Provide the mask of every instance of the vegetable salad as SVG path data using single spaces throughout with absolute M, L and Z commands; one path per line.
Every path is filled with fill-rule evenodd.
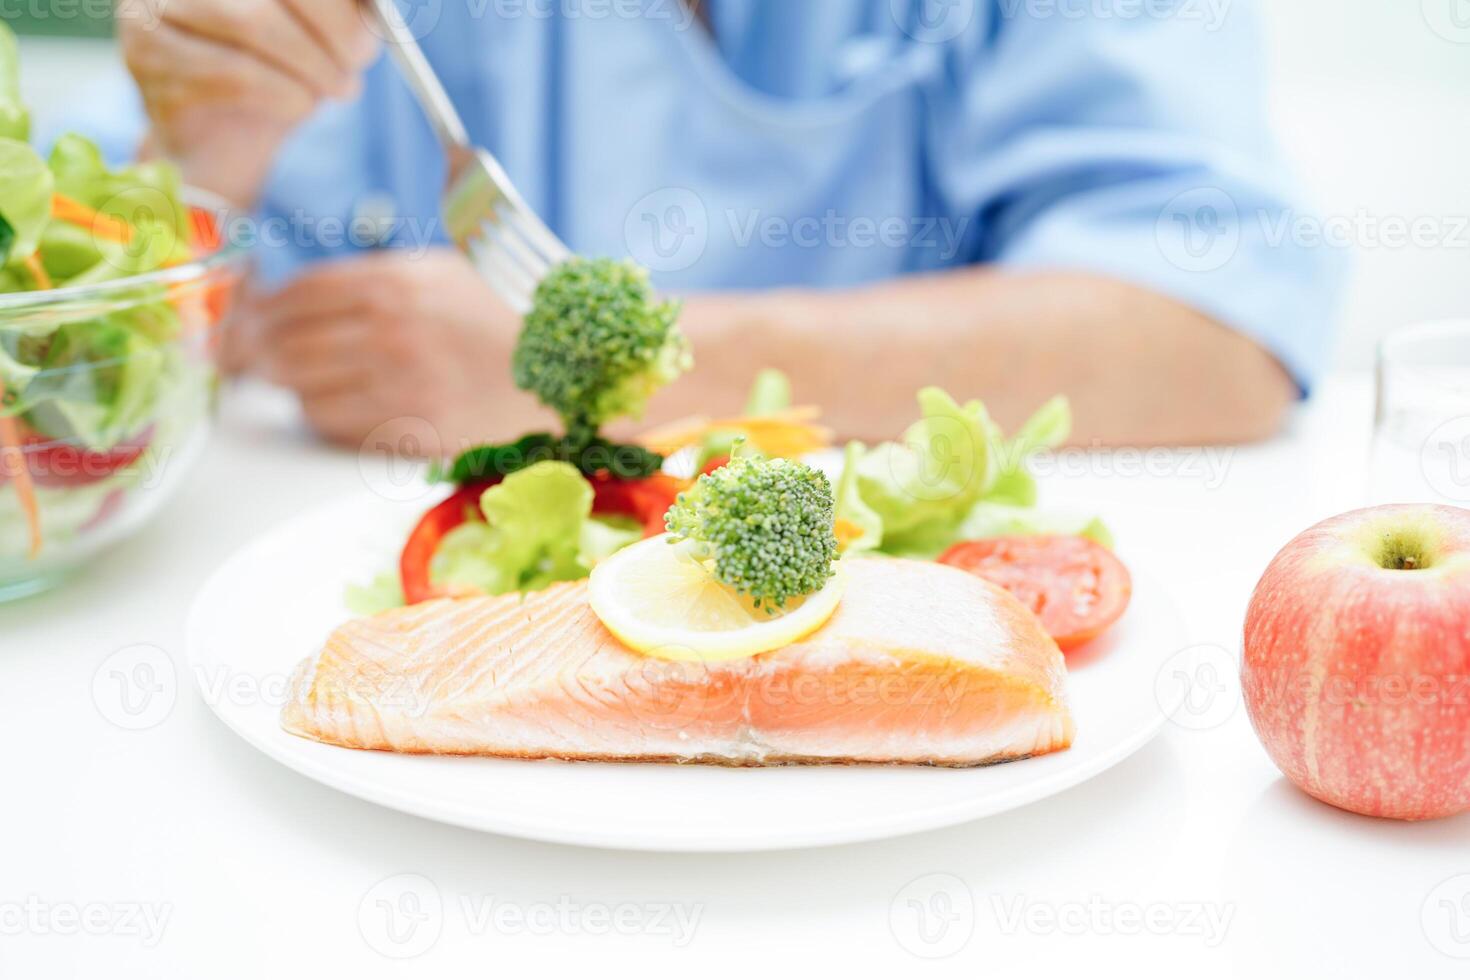
M 228 286 L 221 278 L 145 277 L 150 273 L 186 265 L 220 245 L 212 216 L 184 205 L 180 173 L 167 162 L 142 162 L 119 169 L 108 168 L 96 144 L 77 134 L 62 136 L 44 157 L 31 144 L 29 114 L 20 97 L 17 39 L 0 23 L 0 587 L 26 574 L 36 563 L 65 564 L 73 546 L 125 513 L 133 491 L 163 482 L 164 470 L 177 464 L 206 411 L 213 379 L 209 329 L 221 314 Z

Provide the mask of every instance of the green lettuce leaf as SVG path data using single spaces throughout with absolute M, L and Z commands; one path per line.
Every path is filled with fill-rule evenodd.
M 143 429 L 156 413 L 158 399 L 180 354 L 152 340 L 137 328 L 147 314 L 146 308 L 62 325 L 47 340 L 38 367 L 18 395 L 17 405 L 25 410 L 27 421 L 40 432 L 103 451 Z
M 0 215 L 11 228 L 11 245 L 4 257 L 8 263 L 29 258 L 36 250 L 43 232 L 51 218 L 51 202 L 54 180 L 44 161 L 26 143 L 11 139 L 0 138 Z
M 584 579 L 597 562 L 642 538 L 642 529 L 637 522 L 616 517 L 592 517 L 593 490 L 591 484 L 568 462 L 544 461 L 516 471 L 481 496 L 481 508 L 487 520 L 462 524 L 444 536 L 431 562 L 430 575 L 435 584 L 474 588 L 491 595 L 536 591 L 557 582 Z M 398 572 L 385 572 L 368 584 L 348 586 L 345 598 L 349 608 L 357 615 L 369 615 L 405 605 Z
M 162 161 L 142 162 L 116 170 L 109 170 L 96 143 L 74 133 L 60 136 L 50 153 L 49 168 L 54 176 L 56 191 L 102 213 L 126 221 L 134 231 L 128 243 L 112 242 L 91 234 L 90 229 L 77 229 L 91 242 L 85 242 L 73 232 L 57 231 L 58 241 L 46 243 L 47 269 L 59 273 L 68 285 L 93 284 L 152 271 L 167 263 L 187 261 L 191 257 L 188 209 L 182 199 L 182 178 L 176 166 Z M 53 243 L 67 250 L 55 259 L 50 254 Z
M 982 404 L 976 400 L 961 406 L 939 388 L 926 388 L 918 394 L 922 418 L 907 430 L 902 443 L 883 443 L 863 455 L 857 462 L 859 496 L 883 521 L 883 550 L 896 554 L 923 555 L 942 547 L 964 515 L 993 482 L 990 445 L 992 423 Z
M 1044 535 L 1076 535 L 1089 538 L 1111 549 L 1114 544 L 1113 534 L 1099 517 L 1079 515 L 986 501 L 976 505 L 958 529 L 956 541 L 975 540 L 998 537 Z
M 4 23 L 0 21 L 0 138 L 26 142 L 31 132 L 29 114 L 21 97 L 18 42 L 14 32 Z
M 45 269 L 54 282 L 63 284 L 103 261 L 105 257 L 99 242 L 89 229 L 65 222 L 51 221 L 40 236 L 39 247 Z
M 582 560 L 583 531 L 592 510 L 593 488 L 574 466 L 560 462 L 544 462 L 516 472 L 481 495 L 481 508 L 487 520 L 462 525 L 445 536 L 431 564 L 431 577 L 437 582 L 476 587 L 491 595 L 538 590 L 557 581 L 581 579 L 590 572 Z
M 759 372 L 754 382 L 743 413 L 745 417 L 773 415 L 790 408 L 792 403 L 791 385 L 788 377 L 781 371 L 768 368 Z
M 629 518 L 613 517 L 590 517 L 584 524 L 581 532 L 578 558 L 580 563 L 589 570 L 602 560 L 643 538 L 643 528 L 638 522 Z
M 879 549 L 883 538 L 883 521 L 876 511 L 869 507 L 860 494 L 858 484 L 858 462 L 865 450 L 861 442 L 849 442 L 845 450 L 843 470 L 835 491 L 836 519 L 845 521 L 861 530 L 860 536 L 848 542 L 844 554 L 856 554 Z
M 922 418 L 906 432 L 902 443 L 883 443 L 866 452 L 857 444 L 849 445 L 837 496 L 837 515 L 865 531 L 853 548 L 912 558 L 934 558 L 958 541 L 1012 534 L 1079 533 L 1111 545 L 1111 536 L 1099 520 L 1051 514 L 1037 510 L 1037 485 L 1026 463 L 1034 453 L 1061 445 L 1071 433 L 1070 404 L 1061 396 L 1048 401 L 1009 441 L 978 400 L 961 405 L 939 388 L 926 388 L 918 394 Z
M 60 137 L 53 146 L 49 160 L 57 191 L 103 213 L 123 219 L 157 240 L 148 242 L 147 250 L 168 254 L 167 249 L 187 240 L 190 228 L 188 211 L 182 200 L 182 176 L 176 165 L 160 160 L 138 162 L 112 171 L 108 168 L 96 143 L 78 134 L 70 133 Z
M 1010 441 L 1004 441 L 997 426 L 993 433 L 995 444 L 999 445 L 997 478 L 985 496 L 986 500 L 1026 507 L 1034 506 L 1038 500 L 1035 480 L 1026 465 L 1027 460 L 1037 452 L 1058 447 L 1070 436 L 1072 422 L 1070 404 L 1064 396 L 1056 396 L 1035 413 Z
M 404 606 L 405 600 L 398 571 L 389 571 L 380 574 L 366 585 L 349 585 L 346 590 L 345 603 L 351 612 L 359 616 L 369 616 Z

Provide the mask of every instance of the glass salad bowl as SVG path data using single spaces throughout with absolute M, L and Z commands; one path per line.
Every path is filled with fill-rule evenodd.
M 219 239 L 221 208 L 202 194 L 189 194 L 189 217 L 193 230 L 193 257 L 143 274 L 59 288 L 0 293 L 0 555 L 0 601 L 30 594 L 54 585 L 101 550 L 133 534 L 152 517 L 193 466 L 207 437 L 216 386 L 219 328 L 234 289 L 246 271 L 246 252 Z

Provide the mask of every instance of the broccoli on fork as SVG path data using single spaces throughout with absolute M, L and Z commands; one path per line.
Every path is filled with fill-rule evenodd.
M 512 361 L 514 382 L 561 415 L 571 433 L 593 433 L 606 422 L 621 416 L 640 417 L 651 395 L 693 364 L 688 343 L 676 324 L 680 306 L 675 302 L 659 302 L 645 272 L 632 262 L 576 257 L 554 268 L 537 287 L 531 312 L 527 315 Z
M 712 563 L 714 577 L 740 594 L 749 596 L 756 607 L 779 612 L 791 599 L 808 596 L 822 589 L 831 577 L 839 548 L 834 531 L 834 499 L 829 481 L 822 473 L 794 460 L 744 456 L 701 478 L 692 489 L 680 495 L 665 517 L 671 543 L 687 542 L 696 558 Z

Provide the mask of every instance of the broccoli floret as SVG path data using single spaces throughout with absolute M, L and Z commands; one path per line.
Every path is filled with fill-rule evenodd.
M 711 562 L 715 578 L 753 600 L 755 608 L 782 609 L 791 598 L 810 595 L 820 590 L 834 573 L 832 565 L 839 551 L 834 531 L 834 499 L 829 481 L 822 473 L 794 460 L 739 457 L 714 473 L 702 476 L 693 488 L 681 494 L 665 516 L 671 542 L 689 541 L 697 558 Z
M 571 432 L 592 431 L 611 419 L 623 416 L 640 417 L 651 395 L 692 365 L 688 342 L 676 326 L 680 304 L 658 301 L 645 272 L 634 263 L 602 259 L 574 258 L 554 268 L 537 287 L 531 312 L 526 316 L 512 362 L 514 382 L 561 415 Z

